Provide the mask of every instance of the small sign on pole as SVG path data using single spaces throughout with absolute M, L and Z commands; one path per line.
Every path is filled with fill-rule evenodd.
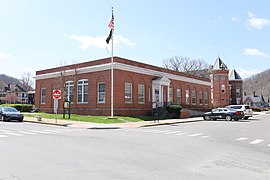
M 57 90 L 53 90 L 53 99 L 61 99 L 61 90 L 55 89 Z

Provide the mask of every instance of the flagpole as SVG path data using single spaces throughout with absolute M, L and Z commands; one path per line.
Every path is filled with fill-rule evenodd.
M 114 113 L 114 72 L 113 61 L 114 63 L 113 56 L 113 42 L 114 28 L 112 30 L 111 45 L 111 116 L 113 119 Z M 112 8 L 112 16 L 113 14 L 113 6 Z

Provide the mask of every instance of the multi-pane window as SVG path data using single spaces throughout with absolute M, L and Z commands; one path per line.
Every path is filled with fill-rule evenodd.
M 169 102 L 171 102 L 172 104 L 173 100 L 173 88 L 169 88 Z
M 106 88 L 106 84 L 103 82 L 99 83 L 98 84 L 98 103 L 105 103 Z
M 196 103 L 196 94 L 194 89 L 192 92 L 192 104 L 195 105 Z
M 236 95 L 240 95 L 240 88 L 236 88 Z
M 138 103 L 143 104 L 145 101 L 145 94 L 144 85 L 142 84 L 138 84 Z
M 199 93 L 199 104 L 202 105 L 203 103 L 203 94 L 201 90 Z
M 181 104 L 181 89 L 177 89 L 177 104 Z
M 41 90 L 41 104 L 45 104 L 46 94 L 46 90 L 47 89 L 43 88 Z
M 209 93 L 205 92 L 205 105 L 208 105 L 208 94 Z
M 190 103 L 190 99 L 189 90 L 187 88 L 186 93 L 186 104 L 189 104 Z
M 223 92 L 224 94 L 225 90 L 225 85 L 221 85 L 221 92 Z
M 223 73 L 221 76 L 220 74 L 221 80 L 225 80 L 225 75 Z
M 125 83 L 125 103 L 132 103 L 132 83 Z
M 74 82 L 72 81 L 67 81 L 65 84 L 65 100 L 71 102 L 75 101 L 74 100 L 74 93 L 73 95 L 74 89 Z
M 80 103 L 87 103 L 88 101 L 88 80 L 79 80 L 78 83 L 77 91 L 78 95 L 77 102 Z
M 148 91 L 148 102 L 151 102 L 151 93 L 149 88 Z

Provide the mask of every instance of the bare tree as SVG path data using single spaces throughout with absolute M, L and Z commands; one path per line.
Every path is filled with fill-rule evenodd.
M 30 72 L 26 72 L 28 73 L 25 73 L 21 75 L 21 79 L 20 80 L 22 84 L 22 88 L 27 92 L 30 90 L 32 90 L 33 83 L 32 76 Z
M 163 67 L 169 69 L 179 72 L 183 72 L 194 75 L 198 76 L 205 77 L 205 73 L 202 73 L 202 70 L 207 71 L 208 71 L 209 67 L 209 65 L 202 59 L 189 59 L 191 58 L 180 56 L 182 57 L 176 56 L 168 59 L 164 59 L 163 62 Z

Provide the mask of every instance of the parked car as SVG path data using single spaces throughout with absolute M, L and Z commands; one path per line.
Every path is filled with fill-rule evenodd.
M 231 108 L 245 112 L 244 113 L 244 119 L 248 119 L 248 118 L 253 116 L 253 112 L 251 107 L 248 105 L 230 105 L 225 108 Z
M 20 122 L 22 122 L 24 118 L 24 115 L 20 113 L 21 112 L 16 109 L 12 107 L 0 107 L 0 119 L 3 121 L 18 120 Z
M 244 115 L 243 111 L 239 111 L 231 108 L 215 108 L 217 109 L 212 109 L 212 111 L 211 112 L 207 112 L 203 115 L 203 119 L 205 120 L 209 120 L 226 119 L 227 121 L 231 121 L 232 119 L 236 121 L 237 121 L 242 118 L 244 117 Z

